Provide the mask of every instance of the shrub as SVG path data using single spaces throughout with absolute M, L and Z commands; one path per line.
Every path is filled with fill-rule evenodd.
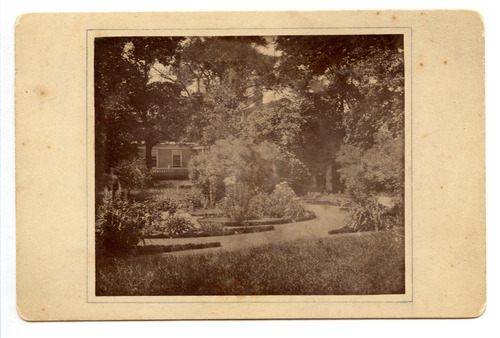
M 192 210 L 206 207 L 208 205 L 208 201 L 202 192 L 199 188 L 193 187 L 189 189 L 176 189 L 172 196 L 172 198 L 176 199 L 178 203 L 180 208 L 187 210 Z
M 292 188 L 291 189 L 285 181 L 277 185 L 271 194 L 260 192 L 252 195 L 250 191 L 244 192 L 239 194 L 239 198 L 235 198 L 233 193 L 222 200 L 219 206 L 227 216 L 236 221 L 252 219 L 259 219 L 267 217 L 276 218 L 289 218 L 293 220 L 306 216 L 306 209 L 296 196 Z
M 150 204 L 156 204 L 156 207 L 163 211 L 168 211 L 172 213 L 179 209 L 188 210 L 202 208 L 206 206 L 207 202 L 201 190 L 193 187 L 188 189 L 168 188 L 159 188 L 139 189 L 131 191 L 132 198 L 137 201 Z
M 212 236 L 213 236 L 225 235 L 224 226 L 222 223 L 218 222 L 202 221 L 204 222 L 200 222 L 202 232 L 205 234 Z
M 144 187 L 151 182 L 151 175 L 145 166 L 144 161 L 140 158 L 135 158 L 131 160 L 123 160 L 118 163 L 112 170 L 114 174 L 118 176 L 120 184 L 127 189 Z
M 179 206 L 178 202 L 174 201 L 173 199 L 167 198 L 157 198 L 151 202 L 150 207 L 162 212 L 167 212 L 171 214 L 175 213 L 179 208 Z
M 96 237 L 96 245 L 98 249 L 104 249 L 108 251 L 114 251 L 118 250 L 127 251 L 139 243 L 144 237 L 144 232 L 147 226 L 156 222 L 159 214 L 150 214 L 147 207 L 140 203 L 129 202 L 128 194 L 125 190 L 119 189 L 113 193 L 105 189 L 102 205 L 97 208 L 96 217 L 96 227 L 95 231 Z
M 212 206 L 228 194 L 228 185 L 225 180 L 231 179 L 242 187 L 255 193 L 258 191 L 271 192 L 274 186 L 285 173 L 283 170 L 286 159 L 277 146 L 269 142 L 254 143 L 250 141 L 230 137 L 218 141 L 207 150 L 194 157 L 189 163 L 190 177 L 196 186 L 200 187 Z
M 298 200 L 292 188 L 290 188 L 286 182 L 281 182 L 283 183 L 278 184 L 273 192 L 270 197 L 270 204 L 272 205 L 272 209 L 270 211 L 270 216 L 279 218 L 284 217 L 289 217 L 295 220 L 296 219 L 304 216 L 306 211 L 300 200 Z
M 397 224 L 402 224 L 397 220 L 398 215 L 390 212 L 393 210 L 386 207 L 379 203 L 375 197 L 370 197 L 366 199 L 353 201 L 350 207 L 346 225 L 346 227 L 352 229 L 352 231 L 364 231 L 381 230 L 391 228 Z
M 339 171 L 341 176 L 341 180 L 345 185 L 346 189 L 346 193 L 354 197 L 361 196 L 365 197 L 381 193 L 390 196 L 403 196 L 404 184 L 404 140 L 402 136 L 394 138 L 383 128 L 375 136 L 375 143 L 371 148 L 365 149 L 359 146 L 351 145 L 343 145 L 337 157 L 337 161 L 341 164 L 342 168 Z
M 168 215 L 162 222 L 165 228 L 164 232 L 167 232 L 171 237 L 184 234 L 191 232 L 193 229 L 193 223 L 184 217 L 177 215 Z
M 364 148 L 358 145 L 343 145 L 337 157 L 337 161 L 343 166 L 340 170 L 341 178 L 346 188 L 346 192 L 352 199 L 347 225 L 356 231 L 373 230 L 395 225 L 402 225 L 404 212 L 403 198 L 404 194 L 404 140 L 402 135 L 394 137 L 384 125 L 374 136 L 374 144 L 368 148 Z M 376 198 L 380 194 L 396 201 L 392 208 L 381 205 Z
M 223 213 L 234 221 L 239 222 L 253 217 L 250 207 L 252 196 L 256 194 L 249 186 L 243 183 L 237 183 L 234 177 L 232 177 L 225 180 L 224 181 L 226 185 L 226 196 L 218 203 L 218 207 Z
M 271 199 L 269 194 L 261 192 L 252 197 L 249 203 L 249 213 L 250 217 L 247 219 L 261 219 L 267 217 L 271 217 L 270 215 L 272 212 Z

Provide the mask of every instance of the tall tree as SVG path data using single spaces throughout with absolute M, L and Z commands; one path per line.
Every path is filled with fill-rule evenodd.
M 279 85 L 302 95 L 307 103 L 305 110 L 309 119 L 303 130 L 299 157 L 312 168 L 314 172 L 324 179 L 324 186 L 328 191 L 335 187 L 332 183 L 336 171 L 334 157 L 341 147 L 342 142 L 368 148 L 373 144 L 376 133 L 384 126 L 395 137 L 403 133 L 404 89 L 403 40 L 400 35 L 347 35 L 345 36 L 283 36 L 276 39 L 276 47 L 281 53 L 278 71 Z
M 242 130 L 247 118 L 247 109 L 262 102 L 262 94 L 269 82 L 275 60 L 270 56 L 260 53 L 256 47 L 266 45 L 266 40 L 260 37 L 196 37 L 188 40 L 184 45 L 176 68 L 178 77 L 191 94 L 198 106 L 193 119 L 191 134 L 205 144 L 213 144 L 216 140 L 225 138 L 229 136 L 240 136 Z
M 330 107 L 330 116 L 345 129 L 347 142 L 368 146 L 374 142 L 374 135 L 382 125 L 387 125 L 390 131 L 395 135 L 402 132 L 404 101 L 404 76 L 403 35 L 345 35 L 343 36 L 309 36 L 277 37 L 277 47 L 282 53 L 280 65 L 280 78 L 283 85 L 303 93 L 317 93 Z
M 177 37 L 108 37 L 104 38 L 96 38 L 94 42 L 95 124 L 96 146 L 96 177 L 106 172 L 121 160 L 133 154 L 138 150 L 130 145 L 134 141 L 144 141 L 146 145 L 146 167 L 151 169 L 151 149 L 164 135 L 175 136 L 185 114 L 180 105 L 182 87 L 175 81 L 175 77 L 169 78 L 164 71 L 161 77 L 152 70 L 159 68 L 164 69 L 174 63 L 178 47 L 183 38 Z

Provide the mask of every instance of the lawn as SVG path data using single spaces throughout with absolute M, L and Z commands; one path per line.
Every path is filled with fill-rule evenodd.
M 377 294 L 400 294 L 405 292 L 404 239 L 403 228 L 398 228 L 386 231 L 335 235 L 326 238 L 302 240 L 265 245 L 244 250 L 174 255 L 111 257 L 96 259 L 96 296 L 148 295 L 354 295 Z

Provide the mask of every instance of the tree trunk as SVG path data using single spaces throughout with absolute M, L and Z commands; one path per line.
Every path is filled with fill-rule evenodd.
M 310 191 L 315 192 L 317 191 L 317 179 L 316 175 L 312 175 L 311 178 L 311 186 Z
M 154 143 L 146 140 L 145 144 L 146 160 L 146 164 L 147 172 L 149 173 L 149 177 L 146 178 L 145 186 L 149 187 L 153 187 L 153 182 L 151 174 L 153 173 L 151 172 L 152 166 L 152 158 L 151 154 Z
M 146 160 L 146 167 L 150 172 L 152 168 L 152 158 L 151 154 L 153 146 L 153 143 L 146 140 L 145 144 Z
M 326 192 L 332 192 L 333 190 L 333 184 L 332 169 L 332 165 L 333 164 L 329 163 L 326 168 L 325 187 Z
M 216 183 L 211 180 L 209 180 L 209 203 L 211 207 L 214 207 L 215 205 Z

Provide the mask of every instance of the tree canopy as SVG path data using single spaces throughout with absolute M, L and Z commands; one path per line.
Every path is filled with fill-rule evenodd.
M 94 47 L 96 146 L 96 176 L 107 172 L 121 160 L 134 155 L 139 141 L 146 145 L 146 168 L 151 169 L 151 149 L 157 142 L 187 140 L 203 144 L 210 149 L 218 146 L 227 148 L 227 143 L 248 145 L 247 149 L 258 149 L 263 144 L 279 152 L 279 158 L 286 161 L 289 171 L 282 174 L 294 188 L 317 189 L 331 191 L 349 190 L 354 157 L 359 165 L 381 153 L 391 156 L 387 149 L 399 149 L 404 136 L 404 47 L 402 35 L 338 35 L 334 36 L 222 37 L 116 37 L 96 38 Z M 401 177 L 397 169 L 379 175 L 381 185 L 366 184 L 368 190 L 382 187 L 395 192 L 394 183 Z M 401 167 L 401 160 L 394 157 L 386 167 Z M 400 140 L 397 146 L 389 139 Z

